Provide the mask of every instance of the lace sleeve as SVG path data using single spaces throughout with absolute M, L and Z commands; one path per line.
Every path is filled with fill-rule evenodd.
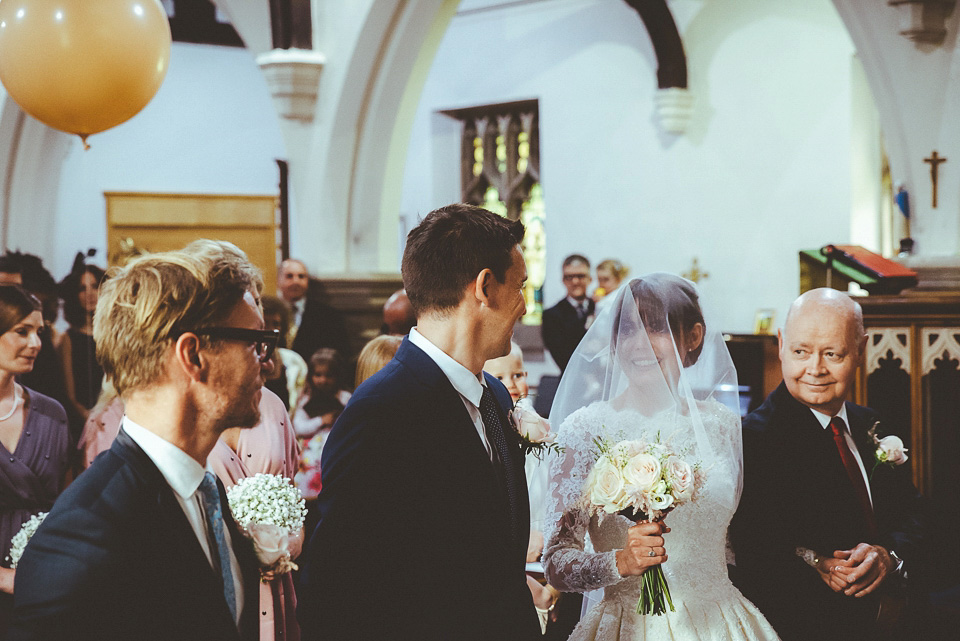
M 584 592 L 614 584 L 622 580 L 617 568 L 616 551 L 593 553 L 585 551 L 585 537 L 591 516 L 588 510 L 581 508 L 575 508 L 564 513 L 556 531 L 547 543 L 543 559 L 545 576 L 549 584 L 559 590 L 567 592 Z
M 559 590 L 570 592 L 583 592 L 611 585 L 622 580 L 616 568 L 616 551 L 597 553 L 588 550 L 586 540 L 591 514 L 583 494 L 583 485 L 594 461 L 592 440 L 602 425 L 601 404 L 595 405 L 576 411 L 565 420 L 558 431 L 557 441 L 563 448 L 563 455 L 551 460 L 551 491 L 545 526 L 546 545 L 543 557 L 543 562 L 548 583 Z

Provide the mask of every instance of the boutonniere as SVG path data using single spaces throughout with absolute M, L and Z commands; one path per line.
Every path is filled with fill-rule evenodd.
M 520 438 L 522 451 L 525 456 L 532 452 L 538 460 L 542 460 L 546 452 L 562 453 L 563 448 L 554 442 L 556 435 L 550 432 L 550 422 L 538 415 L 528 399 L 524 397 L 518 400 L 509 414 L 510 422 Z
M 874 423 L 873 427 L 868 431 L 868 435 L 871 439 L 874 445 L 874 465 L 870 474 L 870 479 L 872 482 L 872 477 L 875 471 L 881 464 L 885 464 L 894 467 L 901 465 L 908 460 L 907 451 L 901 439 L 894 435 L 889 435 L 879 439 L 876 434 L 879 425 L 879 421 Z

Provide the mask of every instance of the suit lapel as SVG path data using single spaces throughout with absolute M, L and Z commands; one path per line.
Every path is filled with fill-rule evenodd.
M 440 368 L 424 351 L 405 338 L 395 357 L 410 374 L 419 378 L 430 391 L 431 396 L 435 399 L 437 416 L 448 417 L 449 427 L 452 433 L 445 436 L 446 440 L 457 439 L 450 444 L 462 443 L 463 451 L 467 453 L 470 463 L 487 483 L 494 502 L 505 520 L 511 518 L 510 506 L 495 468 L 460 395 Z M 510 429 L 502 404 L 498 402 L 501 420 L 505 432 Z M 516 442 L 506 433 L 508 444 Z M 515 470 L 507 469 L 504 473 L 515 474 Z M 526 488 L 524 476 L 522 487 Z M 509 523 L 505 521 L 504 525 L 509 528 Z M 518 452 L 518 447 L 510 453 Z
M 164 528 L 163 539 L 170 543 L 170 549 L 175 550 L 178 564 L 182 566 L 183 580 L 198 588 L 197 592 L 209 597 L 208 611 L 218 613 L 231 628 L 235 629 L 230 611 L 222 595 L 223 591 L 220 578 L 211 565 L 194 531 L 173 491 L 155 464 L 127 433 L 121 429 L 111 449 L 127 461 L 129 465 L 137 471 L 146 482 L 157 508 L 159 527 Z M 248 573 L 241 562 L 244 577 L 245 611 L 249 609 Z M 243 541 L 242 534 L 236 533 L 235 525 L 230 531 L 235 551 L 238 541 Z M 220 485 L 224 514 L 230 514 Z M 230 527 L 233 519 L 225 519 Z M 253 590 L 258 596 L 259 592 L 254 584 Z M 256 611 L 257 607 L 255 602 L 251 610 Z M 238 553 L 238 561 L 242 558 Z

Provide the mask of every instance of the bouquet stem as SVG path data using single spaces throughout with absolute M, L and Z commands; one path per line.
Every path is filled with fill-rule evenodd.
M 642 582 L 641 593 L 637 608 L 637 613 L 643 615 L 663 615 L 669 607 L 669 612 L 676 612 L 667 582 L 661 565 L 657 565 L 648 569 L 642 576 Z

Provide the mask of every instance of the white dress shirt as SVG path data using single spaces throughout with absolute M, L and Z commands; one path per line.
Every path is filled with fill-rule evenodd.
M 482 375 L 476 376 L 466 368 L 428 340 L 415 327 L 410 330 L 409 337 L 410 342 L 425 352 L 428 357 L 435 362 L 459 394 L 470 417 L 473 422 L 482 443 L 492 461 L 493 457 L 493 451 L 487 439 L 486 433 L 479 407 L 486 382 Z
M 842 405 L 840 410 L 835 416 L 841 419 L 845 425 L 844 434 L 845 441 L 853 454 L 864 480 L 868 495 L 872 507 L 872 494 L 868 477 L 860 454 L 855 443 L 850 430 L 850 425 L 845 405 Z M 824 429 L 828 429 L 830 421 L 833 417 L 814 410 L 811 407 L 811 410 Z
M 215 568 L 208 537 L 202 497 L 197 491 L 206 471 L 196 460 L 168 441 L 124 416 L 121 427 L 141 448 L 154 463 L 174 493 L 212 567 Z M 232 548 L 230 531 L 224 524 L 224 535 L 228 546 L 237 602 L 236 609 L 238 626 L 244 599 L 243 585 L 240 567 Z
M 301 298 L 291 304 L 293 315 L 293 327 L 299 328 L 301 324 L 306 302 L 306 296 L 302 296 Z

